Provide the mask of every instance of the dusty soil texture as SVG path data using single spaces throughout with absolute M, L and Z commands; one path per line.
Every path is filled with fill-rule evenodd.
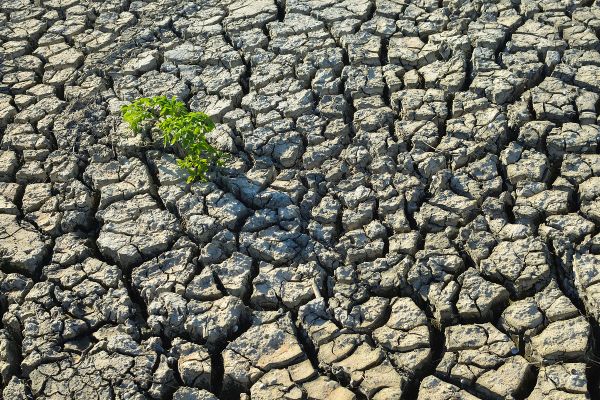
M 204 399 L 424 399 L 599 399 L 600 359 L 595 344 L 599 339 L 600 291 L 600 0 L 0 0 L 0 389 L 5 400 Z M 163 147 L 159 131 L 148 129 L 136 136 L 121 119 L 120 107 L 140 97 L 165 94 L 183 100 L 191 110 L 207 112 L 218 123 L 208 141 L 233 155 L 225 168 L 211 172 L 210 182 L 188 185 L 176 161 L 182 149 Z

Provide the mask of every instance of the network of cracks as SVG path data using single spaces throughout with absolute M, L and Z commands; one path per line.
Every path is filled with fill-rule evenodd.
M 440 399 L 600 399 L 600 359 L 594 343 L 600 338 L 600 64 L 600 0 L 12 0 L 0 2 L 0 387 L 4 400 L 115 399 L 289 399 Z M 208 138 L 215 147 L 232 154 L 226 166 L 211 173 L 209 182 L 186 184 L 186 174 L 175 164 L 181 148 L 165 147 L 156 128 L 135 136 L 121 119 L 120 107 L 138 98 L 160 95 L 175 96 L 192 110 L 207 112 L 218 125 Z

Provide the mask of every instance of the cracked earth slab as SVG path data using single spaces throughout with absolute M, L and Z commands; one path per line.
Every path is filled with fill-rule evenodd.
M 0 4 L 0 388 L 4 399 L 378 399 L 587 399 L 600 397 L 600 378 L 597 369 L 600 308 L 600 4 L 599 0 L 529 1 L 490 0 L 206 0 L 200 1 L 16 0 Z M 194 110 L 207 112 L 218 125 L 207 137 L 213 146 L 232 155 L 226 166 L 210 173 L 210 182 L 186 184 L 186 173 L 176 165 L 182 149 L 164 146 L 159 132 L 150 128 L 135 136 L 121 119 L 119 108 L 141 96 L 172 95 Z

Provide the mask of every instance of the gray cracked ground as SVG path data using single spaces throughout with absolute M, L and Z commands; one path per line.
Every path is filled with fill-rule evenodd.
M 600 399 L 598 353 L 600 306 L 600 0 L 163 0 L 0 0 L 0 388 L 4 399 L 332 399 Z M 140 96 L 175 95 L 193 110 L 205 110 L 219 124 L 208 140 L 234 156 L 228 166 L 212 174 L 210 183 L 185 184 L 185 175 L 176 167 L 177 148 L 163 149 L 157 131 L 134 136 L 120 120 L 119 108 Z

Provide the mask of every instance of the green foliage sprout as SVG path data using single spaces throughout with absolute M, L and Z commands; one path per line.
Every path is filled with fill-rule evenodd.
M 164 138 L 164 146 L 180 144 L 186 154 L 184 158 L 177 160 L 178 165 L 189 172 L 188 183 L 207 180 L 207 173 L 212 166 L 222 166 L 226 158 L 226 154 L 216 149 L 207 142 L 206 134 L 214 129 L 215 125 L 208 115 L 201 112 L 189 112 L 183 102 L 177 101 L 175 97 L 169 99 L 165 96 L 157 96 L 150 98 L 141 98 L 128 105 L 122 106 L 121 110 L 124 121 L 128 123 L 134 132 L 139 133 L 144 122 L 151 121 L 161 130 Z

